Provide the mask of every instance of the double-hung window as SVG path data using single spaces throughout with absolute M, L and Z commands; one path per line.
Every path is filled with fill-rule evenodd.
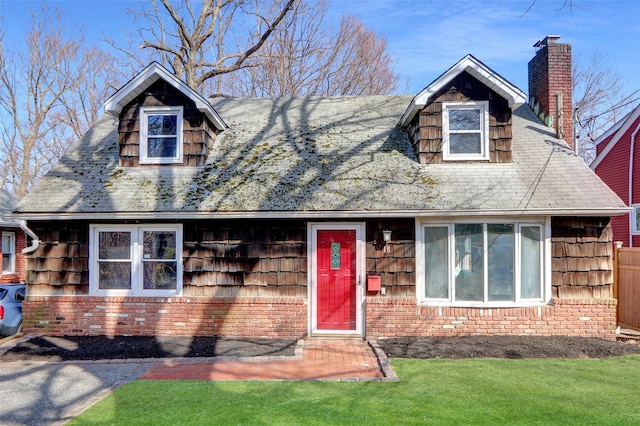
M 90 277 L 91 293 L 102 295 L 129 295 L 168 296 L 181 294 L 182 285 L 182 228 L 178 225 L 147 225 L 135 226 L 95 225 L 91 227 Z
M 11 232 L 2 232 L 2 274 L 11 274 L 15 273 L 15 254 L 16 249 L 15 240 L 15 233 Z
M 469 222 L 434 224 L 420 224 L 419 229 L 419 270 L 418 286 L 419 302 L 472 306 L 498 306 L 541 303 L 546 299 L 545 281 L 545 255 L 546 227 L 545 223 L 508 222 L 482 223 Z
M 183 159 L 182 134 L 183 111 L 182 107 L 142 107 L 140 111 L 140 119 L 141 123 L 140 134 L 140 164 L 167 164 L 182 163 Z
M 458 103 L 446 102 L 442 104 L 443 124 L 443 160 L 489 160 L 489 117 L 487 100 L 478 102 L 462 102 Z
M 633 206 L 632 204 L 633 210 L 633 211 L 630 215 L 630 219 L 631 223 L 630 224 L 632 231 L 633 234 L 640 234 L 640 205 L 636 204 L 634 204 Z

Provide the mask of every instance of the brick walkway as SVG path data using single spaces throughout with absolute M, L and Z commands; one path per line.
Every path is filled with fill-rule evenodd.
M 153 366 L 139 378 L 143 380 L 347 380 L 351 381 L 368 380 L 398 380 L 383 354 L 374 344 L 373 348 L 366 342 L 359 340 L 305 340 L 301 358 L 285 360 L 243 361 L 211 361 L 203 362 L 191 360 L 187 362 L 177 361 L 168 361 Z

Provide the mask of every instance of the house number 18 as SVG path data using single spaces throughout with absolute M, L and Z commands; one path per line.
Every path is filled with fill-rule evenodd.
M 391 247 L 389 245 L 385 245 L 383 248 L 383 253 L 387 254 L 390 253 L 391 253 Z

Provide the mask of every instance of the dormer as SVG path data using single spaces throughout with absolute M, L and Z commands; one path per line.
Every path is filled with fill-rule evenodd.
M 466 161 L 503 163 L 512 161 L 511 140 L 512 109 L 525 102 L 525 94 L 471 55 L 467 55 L 414 97 L 409 107 L 405 112 L 399 125 L 408 131 L 412 144 L 421 164 L 443 163 L 453 161 Z
M 120 157 L 119 166 L 129 167 L 151 165 L 175 165 L 196 166 L 204 164 L 210 147 L 218 133 L 225 129 L 226 125 L 207 100 L 155 61 L 121 88 L 104 103 L 105 111 L 119 117 L 118 136 Z

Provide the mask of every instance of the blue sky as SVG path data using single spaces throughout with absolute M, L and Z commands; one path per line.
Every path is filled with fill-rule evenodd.
M 587 61 L 595 52 L 601 53 L 606 60 L 610 69 L 618 73 L 628 90 L 640 89 L 640 0 L 573 0 L 573 7 L 563 6 L 565 0 L 537 0 L 531 9 L 527 10 L 534 0 L 332 0 L 329 16 L 330 20 L 339 20 L 343 13 L 356 16 L 367 26 L 387 39 L 389 52 L 395 60 L 395 68 L 404 80 L 399 92 L 416 93 L 469 52 L 527 93 L 527 63 L 535 53 L 533 43 L 547 35 L 562 35 L 561 42 L 572 44 L 574 59 Z M 61 10 L 69 28 L 83 28 L 88 39 L 99 41 L 103 34 L 120 34 L 131 21 L 125 13 L 127 9 L 139 9 L 141 3 L 136 0 L 49 0 L 47 4 L 56 6 Z M 41 2 L 25 0 L 0 0 L 0 12 L 3 18 L 2 26 L 5 32 L 5 44 L 18 39 L 29 22 L 29 9 L 39 9 Z

